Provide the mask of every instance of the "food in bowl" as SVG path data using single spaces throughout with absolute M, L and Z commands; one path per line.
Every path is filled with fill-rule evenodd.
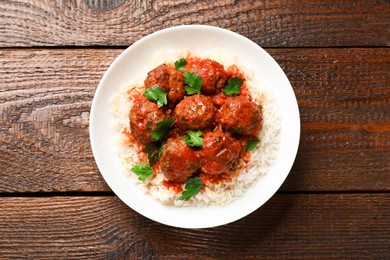
M 260 83 L 253 80 L 253 72 L 238 64 L 224 57 L 229 54 L 220 50 L 214 53 L 225 55 L 206 55 L 202 57 L 193 55 L 189 52 L 161 58 L 162 62 L 149 69 L 143 80 L 127 87 L 115 97 L 112 103 L 113 110 L 118 122 L 118 131 L 120 138 L 120 150 L 118 154 L 122 159 L 125 170 L 132 178 L 137 178 L 140 188 L 163 203 L 177 206 L 227 204 L 242 196 L 246 189 L 266 173 L 276 156 L 278 151 L 280 120 L 276 103 L 271 91 Z

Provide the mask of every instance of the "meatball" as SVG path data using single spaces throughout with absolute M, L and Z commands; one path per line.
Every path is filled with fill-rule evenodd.
M 162 110 L 158 108 L 157 104 L 152 102 L 145 99 L 143 99 L 136 103 L 135 103 L 130 112 L 130 117 L 129 115 L 130 123 L 130 127 L 132 132 L 139 142 L 143 144 L 146 144 L 154 141 L 151 136 L 152 133 L 156 126 L 159 121 L 163 120 L 167 117 Z
M 175 123 L 178 128 L 182 130 L 198 130 L 203 129 L 210 126 L 217 111 L 213 104 L 213 98 L 198 94 L 186 97 L 177 105 L 174 111 L 174 116 L 176 119 Z
M 194 149 L 190 147 L 184 142 L 183 137 L 178 137 L 176 138 L 169 138 L 163 147 L 162 152 L 160 159 L 160 163 L 161 169 L 166 178 L 170 181 L 183 182 L 195 172 L 200 168 L 200 162 Z
M 184 76 L 183 72 L 177 70 L 171 65 L 162 64 L 157 67 L 149 72 L 146 79 L 145 78 L 144 84 L 147 89 L 152 87 L 156 85 L 163 89 L 167 94 L 168 105 L 171 107 L 177 103 L 183 98 L 185 94 L 184 85 Z
M 227 74 L 224 69 L 223 65 L 213 60 L 209 59 L 190 59 L 187 64 L 186 69 L 189 71 L 198 75 L 202 78 L 203 83 L 201 89 L 202 93 L 208 95 L 213 95 L 219 93 L 224 86 L 228 78 Z
M 204 135 L 204 144 L 202 149 L 198 153 L 201 163 L 201 170 L 206 173 L 215 175 L 223 173 L 228 173 L 232 172 L 235 168 L 241 151 L 241 146 L 239 142 L 227 134 L 226 134 L 219 130 L 213 132 L 209 132 Z
M 216 119 L 222 126 L 224 130 L 228 131 L 237 132 L 244 135 L 257 135 L 261 131 L 262 127 L 262 117 L 260 109 L 252 102 L 248 98 L 241 96 L 237 96 L 235 97 L 228 97 L 217 113 Z

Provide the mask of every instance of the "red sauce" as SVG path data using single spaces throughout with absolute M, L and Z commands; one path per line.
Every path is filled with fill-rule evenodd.
M 234 77 L 238 77 L 242 79 L 245 79 L 245 76 L 243 72 L 241 72 L 241 71 L 236 65 L 232 65 L 226 70 L 228 71 L 226 71 L 229 77 L 229 78 Z
M 246 147 L 249 141 L 252 140 L 257 140 L 257 137 L 253 136 L 241 136 L 239 139 L 242 147 L 240 155 L 240 158 L 244 160 L 246 163 L 250 161 L 251 157 L 251 153 L 247 151 L 246 152 Z M 238 165 L 238 168 L 240 168 L 240 165 Z
M 199 176 L 203 183 L 210 183 L 217 184 L 226 182 L 231 181 L 232 177 L 232 174 L 228 174 L 224 173 L 216 175 L 213 174 L 201 173 Z
M 196 74 L 200 76 L 202 80 L 202 84 L 201 91 L 202 89 L 202 94 L 211 95 L 215 94 L 219 92 L 221 88 L 223 88 L 225 84 L 228 79 L 228 75 L 225 70 L 223 65 L 213 60 L 209 59 L 201 59 L 196 57 L 192 57 L 187 59 L 186 69 L 191 72 Z
M 172 190 L 177 193 L 181 193 L 183 191 L 183 187 L 182 189 L 183 182 L 172 182 L 174 181 L 163 180 L 163 182 L 162 182 L 164 186 L 168 189 Z
M 240 96 L 250 97 L 250 95 L 246 82 L 244 73 L 235 65 L 231 65 L 226 71 L 229 77 L 229 78 L 236 77 L 237 77 L 243 80 L 243 83 L 240 89 Z
M 221 107 L 225 102 L 228 96 L 225 93 L 221 92 L 213 96 L 213 101 L 214 105 L 218 106 L 216 107 Z
M 172 138 L 176 138 L 181 136 L 182 134 L 182 132 L 178 129 L 174 128 L 176 129 L 171 130 L 169 133 L 169 137 Z
M 129 127 L 127 127 L 122 130 L 122 134 L 126 136 L 129 140 L 130 143 L 131 141 L 131 143 L 135 141 L 136 141 L 135 137 L 131 131 L 130 131 Z
M 140 93 L 139 92 L 139 91 L 134 89 L 130 89 L 127 93 L 128 97 L 129 100 L 133 100 L 136 103 L 142 102 L 146 100 L 146 98 Z
M 237 77 L 243 80 L 238 96 L 242 96 L 246 97 L 250 100 L 252 100 L 247 84 L 245 75 L 236 65 L 232 65 L 225 70 L 221 64 L 216 64 L 217 62 L 207 59 L 202 59 L 195 57 L 191 57 L 189 53 L 186 59 L 187 65 L 186 70 L 192 71 L 202 77 L 203 82 L 202 89 L 202 94 L 211 97 L 214 105 L 218 109 L 224 105 L 229 96 L 220 91 L 229 78 Z M 221 170 L 222 174 L 208 174 L 201 171 L 210 172 L 202 168 L 195 171 L 191 171 L 192 176 L 198 176 L 204 184 L 209 183 L 218 184 L 230 181 L 239 174 L 239 170 L 246 166 L 239 161 L 249 162 L 251 157 L 251 153 L 244 150 L 249 140 L 256 140 L 256 136 L 241 136 L 233 133 L 231 135 L 235 142 L 236 146 L 243 149 L 239 149 L 239 159 L 233 167 L 237 166 L 232 173 L 228 173 L 226 169 Z M 191 161 L 188 154 L 183 149 L 179 147 L 182 154 L 180 157 L 181 160 L 172 160 L 173 170 L 182 173 L 188 168 L 188 161 Z M 121 132 L 129 139 L 129 143 L 138 143 L 138 154 L 141 161 L 148 163 L 147 154 L 143 152 L 143 146 L 137 140 L 135 136 L 128 127 Z M 175 181 L 163 180 L 162 184 L 168 189 L 178 193 L 182 193 L 185 182 L 177 182 L 182 179 L 167 178 Z M 129 101 L 136 103 L 141 103 L 147 100 L 139 91 L 133 89 L 127 92 Z M 174 124 L 169 133 L 169 138 L 181 138 L 183 132 Z M 159 160 L 152 168 L 154 172 L 161 172 L 161 168 L 165 164 Z M 163 107 L 162 109 L 165 115 L 172 115 L 174 107 Z M 215 129 L 223 130 L 221 125 L 210 125 Z M 206 65 L 209 67 L 208 70 L 204 70 Z M 227 143 L 226 146 L 231 146 L 231 143 Z M 163 151 L 168 155 L 168 150 Z M 203 162 L 203 167 L 208 162 Z M 215 161 L 210 160 L 212 164 Z M 208 85 L 212 86 L 209 89 Z
M 160 164 L 158 160 L 152 167 L 154 173 L 158 172 L 160 168 Z

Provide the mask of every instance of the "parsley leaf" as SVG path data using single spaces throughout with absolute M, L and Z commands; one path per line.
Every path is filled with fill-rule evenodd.
M 203 82 L 200 76 L 194 73 L 190 72 L 186 72 L 184 76 L 184 80 L 185 84 L 186 84 L 184 88 L 187 93 L 187 95 L 200 94 L 201 92 L 201 87 Z
M 249 151 L 253 150 L 260 141 L 261 140 L 252 140 L 248 141 L 248 142 L 245 149 L 249 152 Z
M 170 119 L 166 119 L 161 121 L 156 124 L 156 128 L 154 130 L 151 135 L 152 139 L 157 141 L 163 138 L 168 134 L 169 130 L 175 119 L 176 118 L 172 118 Z
M 187 180 L 187 182 L 185 186 L 185 190 L 183 191 L 181 196 L 177 199 L 180 200 L 184 200 L 186 201 L 200 192 L 204 185 L 202 181 L 201 181 L 199 177 L 195 177 Z
M 240 94 L 240 89 L 243 83 L 243 80 L 237 77 L 234 77 L 228 80 L 228 84 L 222 88 L 222 92 L 223 92 L 228 95 L 236 94 Z
M 131 171 L 135 173 L 140 181 L 144 181 L 150 176 L 153 174 L 153 171 L 151 167 L 143 163 L 140 163 L 131 168 Z
M 186 65 L 186 60 L 183 58 L 181 58 L 175 62 L 175 68 L 178 70 L 184 70 L 184 69 Z
M 202 133 L 200 130 L 196 131 L 194 131 L 190 130 L 187 136 L 183 137 L 183 139 L 186 143 L 188 145 L 192 147 L 203 147 L 203 142 Z
M 147 153 L 148 157 L 149 165 L 152 166 L 156 164 L 161 154 L 161 150 L 162 146 L 161 143 L 157 142 L 154 142 L 147 144 L 144 149 L 144 152 Z
M 167 105 L 167 93 L 162 89 L 158 86 L 156 85 L 151 88 L 149 88 L 145 91 L 143 95 L 149 100 L 153 102 L 157 102 L 159 108 L 163 106 L 163 105 Z

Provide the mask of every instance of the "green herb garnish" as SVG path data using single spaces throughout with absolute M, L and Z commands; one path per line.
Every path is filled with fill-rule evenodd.
M 163 120 L 157 123 L 156 126 L 155 130 L 153 131 L 151 135 L 152 139 L 157 141 L 160 140 L 166 136 L 169 132 L 170 128 L 173 123 L 175 119 L 176 118 L 173 118 L 169 119 Z
M 240 94 L 240 89 L 243 83 L 243 80 L 237 77 L 234 77 L 228 80 L 228 84 L 222 88 L 222 92 L 223 92 L 228 95 L 239 94 Z
M 153 174 L 153 171 L 151 167 L 143 163 L 140 163 L 131 168 L 131 171 L 135 173 L 140 181 L 144 181 L 150 176 Z
M 156 85 L 151 88 L 149 88 L 145 91 L 143 95 L 149 100 L 153 102 L 157 102 L 159 108 L 163 106 L 163 105 L 167 105 L 167 93 L 162 89 L 158 86 Z
M 184 70 L 184 69 L 186 65 L 186 60 L 183 58 L 181 58 L 175 62 L 175 68 L 178 70 Z
M 260 141 L 261 140 L 252 140 L 248 141 L 248 142 L 245 149 L 249 152 L 249 151 L 253 150 Z
M 149 165 L 151 166 L 155 165 L 159 158 L 161 154 L 161 152 L 162 144 L 159 142 L 154 142 L 147 144 L 144 149 L 144 152 L 147 153 L 148 157 Z
M 186 201 L 200 192 L 204 185 L 202 181 L 201 181 L 199 177 L 195 177 L 187 180 L 185 187 L 185 189 L 182 193 L 178 200 L 184 200 Z
M 258 105 L 258 107 L 261 111 L 263 108 L 263 106 L 262 105 Z
M 203 147 L 203 142 L 202 133 L 200 130 L 196 131 L 194 131 L 190 130 L 187 136 L 183 137 L 183 139 L 186 143 L 188 145 L 192 147 Z
M 184 80 L 185 84 L 186 84 L 184 88 L 187 94 L 187 95 L 200 94 L 201 92 L 201 87 L 203 82 L 200 76 L 194 73 L 190 72 L 186 72 L 184 76 Z

